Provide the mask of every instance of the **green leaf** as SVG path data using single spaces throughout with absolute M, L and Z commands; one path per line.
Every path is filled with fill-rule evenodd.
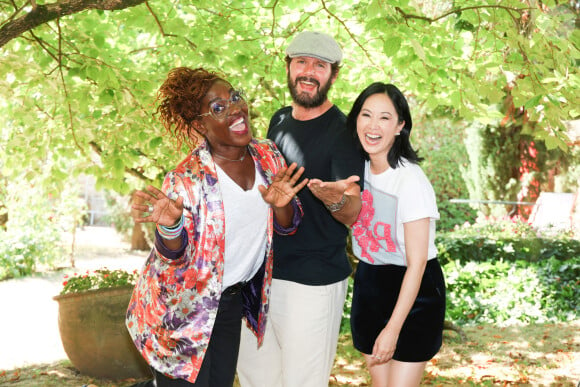
M 97 34 L 93 35 L 93 40 L 95 44 L 98 48 L 104 48 L 105 46 L 105 39 L 104 35 L 100 34 Z
M 395 56 L 398 52 L 399 51 L 401 46 L 402 40 L 399 36 L 390 36 L 385 42 L 383 48 L 385 54 L 389 56 Z
M 119 158 L 115 158 L 113 164 L 114 170 L 114 174 L 117 176 L 123 175 L 125 167 L 124 161 L 122 158 L 118 157 Z
M 550 150 L 563 146 L 565 147 L 565 143 L 563 143 L 563 141 L 554 136 L 547 136 L 544 140 L 547 148 Z
M 580 29 L 576 28 L 577 29 L 574 29 L 570 35 L 570 40 L 576 47 L 580 47 Z
M 372 0 L 369 4 L 366 11 L 367 13 L 367 17 L 371 18 L 375 18 L 383 13 L 382 2 L 378 0 Z
M 542 99 L 543 95 L 537 95 L 527 101 L 524 105 L 524 106 L 526 109 L 530 109 L 538 105 L 539 101 Z
M 241 54 L 243 55 L 237 55 L 236 58 L 236 63 L 241 66 L 244 66 L 248 64 L 249 62 L 249 57 L 245 55 Z
M 413 39 L 412 38 L 410 42 L 413 48 L 416 55 L 423 61 L 425 61 L 425 53 L 423 48 L 420 43 L 417 40 Z
M 149 147 L 153 148 L 157 148 L 158 147 L 162 144 L 163 140 L 163 138 L 161 137 L 156 137 L 152 139 L 151 140 L 149 143 Z

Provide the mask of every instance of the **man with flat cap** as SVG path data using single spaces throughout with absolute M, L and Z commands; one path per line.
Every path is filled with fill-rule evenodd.
M 262 345 L 258 347 L 248 327 L 243 327 L 238 366 L 238 376 L 242 387 L 327 387 L 335 355 L 348 279 L 351 269 L 346 253 L 346 241 L 349 226 L 355 221 L 361 208 L 360 187 L 358 182 L 362 182 L 363 160 L 345 126 L 346 117 L 326 96 L 337 78 L 342 57 L 341 48 L 331 36 L 317 32 L 305 31 L 297 34 L 286 50 L 287 83 L 294 103 L 277 111 L 271 120 L 267 137 L 275 142 L 289 164 L 294 162 L 305 167 L 303 176 L 310 179 L 309 185 L 298 193 L 304 209 L 303 220 L 296 233 L 290 236 L 274 237 L 274 265 L 270 307 L 265 336 Z M 324 182 L 338 182 L 341 194 L 337 194 L 336 189 L 326 191 Z

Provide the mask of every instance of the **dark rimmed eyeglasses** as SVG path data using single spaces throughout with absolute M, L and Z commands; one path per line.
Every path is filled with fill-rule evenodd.
M 231 105 L 245 105 L 246 103 L 243 90 L 234 90 L 230 93 L 230 97 L 228 100 L 222 99 L 217 99 L 211 102 L 209 109 L 209 112 L 198 115 L 201 116 L 206 116 L 211 115 L 214 119 L 219 120 L 223 119 L 226 115 Z

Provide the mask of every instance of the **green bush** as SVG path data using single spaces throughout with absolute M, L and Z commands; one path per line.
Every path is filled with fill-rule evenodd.
M 546 260 L 539 262 L 538 275 L 542 280 L 541 286 L 544 291 L 544 296 L 541 301 L 543 309 L 547 311 L 547 317 L 555 317 L 560 320 L 570 320 L 578 318 L 579 314 L 580 286 L 580 256 L 575 257 L 564 261 L 559 260 L 552 257 Z
M 350 333 L 350 321 L 352 301 L 353 291 L 353 285 L 354 283 L 353 276 L 348 278 L 348 284 L 347 288 L 346 299 L 343 308 L 343 312 L 340 329 L 340 333 L 342 334 L 346 333 Z
M 472 208 L 468 204 L 458 203 L 451 203 L 448 199 L 440 200 L 438 199 L 438 210 L 440 214 L 440 218 L 437 222 L 437 232 L 447 232 L 454 229 L 456 225 L 475 221 L 478 212 Z M 453 196 L 448 198 L 453 199 Z
M 568 233 L 540 233 L 524 221 L 516 219 L 501 219 L 457 227 L 453 232 L 437 234 L 436 241 L 440 261 L 445 264 L 451 261 L 468 262 L 496 262 L 500 260 L 513 262 L 519 260 L 534 262 L 547 259 L 553 257 L 559 260 L 564 260 L 576 256 L 580 256 L 580 240 L 572 239 Z
M 492 323 L 502 325 L 517 323 L 541 323 L 551 321 L 566 321 L 578 319 L 577 301 L 580 297 L 579 279 L 580 275 L 580 256 L 574 256 L 564 262 L 553 257 L 535 263 L 519 260 L 511 263 L 501 260 L 486 262 L 470 262 L 450 261 L 443 268 L 445 273 L 447 289 L 447 317 L 457 323 Z
M 463 177 L 462 172 L 468 165 L 469 160 L 463 140 L 465 130 L 462 124 L 448 119 L 431 119 L 424 122 L 414 122 L 417 130 L 413 132 L 412 139 L 413 144 L 419 149 L 421 156 L 425 158 L 420 165 L 429 179 L 434 189 L 436 195 L 438 208 L 441 216 L 437 224 L 437 230 L 449 231 L 453 229 L 456 224 L 462 224 L 467 221 L 472 223 L 478 213 L 468 205 L 459 205 L 448 201 L 454 198 L 469 198 L 469 192 Z
M 50 266 L 63 259 L 63 251 L 60 239 L 60 231 L 58 231 L 56 226 L 50 226 L 45 224 L 44 227 L 35 227 L 32 225 L 28 227 L 24 227 L 11 231 L 10 227 L 7 231 L 0 231 L 0 280 L 15 278 L 26 276 L 35 272 L 39 266 Z
M 580 298 L 579 282 L 580 274 L 580 241 L 571 238 L 570 233 L 541 233 L 520 219 L 503 218 L 481 221 L 475 224 L 458 227 L 452 232 L 438 234 L 436 242 L 446 277 L 448 294 L 448 318 L 457 323 L 490 323 L 507 324 L 517 322 L 565 321 L 579 317 L 576 300 Z
M 38 270 L 49 269 L 66 261 L 65 252 L 61 238 L 65 232 L 72 232 L 81 218 L 86 209 L 86 203 L 79 195 L 78 185 L 73 179 L 66 184 L 62 181 L 54 181 L 55 185 L 29 184 L 25 187 L 21 187 L 22 179 L 17 179 L 13 182 L 7 181 L 6 195 L 2 196 L 8 215 L 8 220 L 5 230 L 0 230 L 0 280 L 25 276 L 29 275 Z M 57 190 L 60 185 L 64 186 Z

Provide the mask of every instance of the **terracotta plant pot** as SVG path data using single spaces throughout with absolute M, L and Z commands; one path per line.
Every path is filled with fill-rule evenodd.
M 130 286 L 87 291 L 55 296 L 54 298 L 59 304 L 59 328 L 63 347 L 70 361 L 80 373 L 89 376 L 116 380 L 130 378 L 142 378 L 151 376 L 151 372 L 147 364 L 135 347 L 125 326 L 125 316 L 132 290 Z

